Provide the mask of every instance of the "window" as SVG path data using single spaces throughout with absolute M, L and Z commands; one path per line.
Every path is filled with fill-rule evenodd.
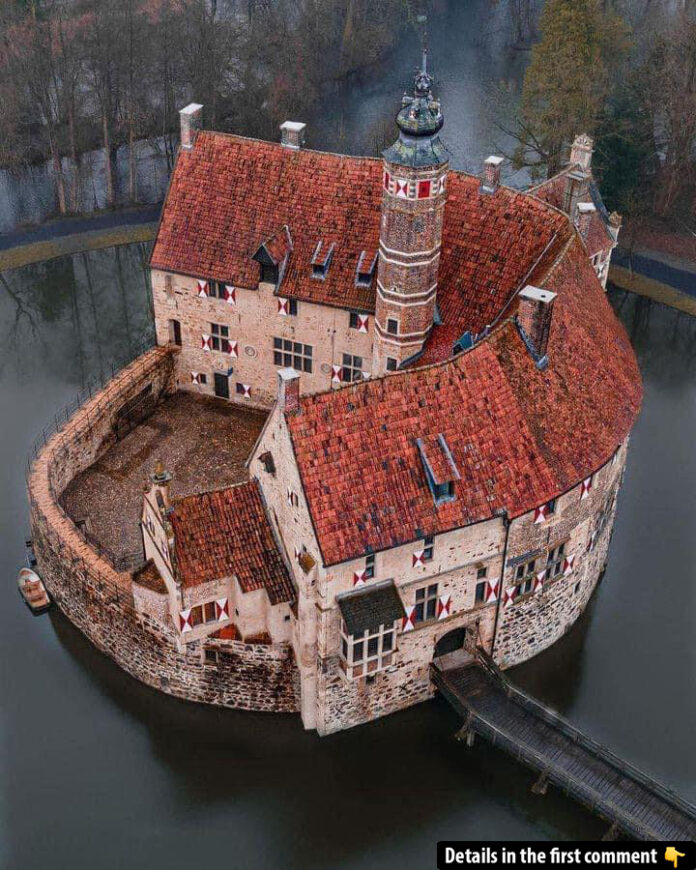
M 443 501 L 449 500 L 454 498 L 454 481 L 447 481 L 439 484 L 433 484 L 433 493 L 437 504 Z
M 479 567 L 477 570 L 477 579 L 487 578 L 487 567 Z
M 395 358 L 387 357 L 386 362 L 386 371 L 393 371 L 397 370 L 397 361 Z
M 203 621 L 206 623 L 217 621 L 215 601 L 211 602 L 208 602 L 203 605 Z
M 207 384 L 207 375 L 204 373 L 199 373 L 198 376 L 198 383 L 203 385 Z
M 182 346 L 181 325 L 179 320 L 169 320 L 169 338 L 170 342 L 178 346 Z
M 215 281 L 208 281 L 208 296 L 221 299 L 226 299 L 225 288 L 225 284 L 221 282 Z
M 260 282 L 265 283 L 276 284 L 278 280 L 278 276 L 279 272 L 278 267 L 274 264 L 261 263 L 260 270 Z
M 434 536 L 427 536 L 424 540 L 424 546 L 422 560 L 426 562 L 433 560 L 434 548 Z
M 240 382 L 236 382 L 235 387 L 235 391 L 237 395 L 247 396 L 247 388 L 244 384 Z
M 387 321 L 387 331 L 389 334 L 396 335 L 398 334 L 398 321 L 390 317 Z
M 425 622 L 435 618 L 436 614 L 438 594 L 438 584 L 431 584 L 433 585 L 416 590 L 416 602 L 414 614 L 414 622 L 417 623 Z
M 556 504 L 557 500 L 555 498 L 546 503 L 546 511 L 547 515 L 555 514 L 556 510 Z
M 526 594 L 533 590 L 534 574 L 536 567 L 536 560 L 532 560 L 517 566 L 515 579 L 518 581 L 517 587 L 518 595 Z
M 370 579 L 374 578 L 375 574 L 375 554 L 370 554 L 366 557 L 365 564 L 365 579 Z
M 342 378 L 343 382 L 351 382 L 363 380 L 363 358 L 359 356 L 343 353 L 342 358 Z
M 579 581 L 577 582 L 574 588 L 574 594 L 576 594 L 577 595 L 580 590 L 581 584 L 581 582 Z
M 546 569 L 548 579 L 552 579 L 562 573 L 563 569 L 563 564 L 565 557 L 566 542 L 563 542 L 548 552 Z
M 312 367 L 313 347 L 305 344 L 288 339 L 273 338 L 274 358 L 274 365 L 278 367 L 292 367 L 301 372 L 312 373 Z
M 351 636 L 347 634 L 346 626 L 342 622 L 341 631 L 341 666 L 350 678 L 357 678 L 365 676 L 391 664 L 395 647 L 395 631 L 394 624 L 380 625 L 378 629 L 368 630 L 362 635 Z
M 297 316 L 298 312 L 298 303 L 297 299 L 291 298 L 286 299 L 286 311 L 288 316 Z
M 475 604 L 485 603 L 486 594 L 487 580 L 483 579 L 478 581 L 475 588 Z
M 312 277 L 322 280 L 325 278 L 330 266 L 335 246 L 333 242 L 327 249 L 321 240 L 317 244 L 311 261 L 312 273 Z
M 210 343 L 212 350 L 229 353 L 229 328 L 224 325 L 214 323 L 210 323 L 211 328 Z
M 217 664 L 219 659 L 218 655 L 218 651 L 213 649 L 205 648 L 204 651 L 204 664 Z

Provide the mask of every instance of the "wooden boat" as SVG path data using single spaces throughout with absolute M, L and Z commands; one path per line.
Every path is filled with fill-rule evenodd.
M 31 568 L 25 567 L 20 569 L 17 580 L 19 590 L 25 602 L 34 615 L 38 615 L 48 610 L 51 604 L 50 598 L 39 576 Z

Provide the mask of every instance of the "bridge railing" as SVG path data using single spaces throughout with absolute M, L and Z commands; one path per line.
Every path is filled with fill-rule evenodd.
M 497 683 L 501 686 L 508 696 L 523 707 L 559 730 L 576 743 L 616 769 L 620 773 L 629 777 L 649 789 L 675 808 L 692 818 L 696 819 L 696 808 L 671 789 L 663 785 L 629 762 L 621 758 L 603 745 L 589 737 L 556 712 L 512 684 L 485 650 L 478 646 L 477 651 L 477 660 L 482 669 Z

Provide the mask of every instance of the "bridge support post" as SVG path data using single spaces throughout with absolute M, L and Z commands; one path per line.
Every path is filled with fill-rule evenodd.
M 531 788 L 532 793 L 538 795 L 546 795 L 548 786 L 548 781 L 547 776 L 542 772 Z
M 465 724 L 464 726 L 455 733 L 455 739 L 461 742 L 464 742 L 467 748 L 471 748 L 474 744 L 475 736 L 475 732 Z
M 617 840 L 620 836 L 621 830 L 617 823 L 613 823 L 603 836 L 601 841 L 609 841 L 609 842 Z

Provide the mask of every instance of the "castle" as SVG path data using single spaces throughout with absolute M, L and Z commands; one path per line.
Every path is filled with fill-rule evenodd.
M 642 399 L 636 357 L 603 292 L 621 219 L 606 214 L 591 172 L 592 142 L 586 135 L 575 139 L 566 169 L 526 193 L 501 186 L 501 158 L 490 157 L 479 179 L 450 169 L 440 134 L 444 117 L 424 61 L 397 116 L 398 138 L 379 160 L 314 152 L 304 147 L 304 124 L 285 122 L 280 145 L 201 130 L 202 107 L 194 103 L 181 111 L 181 145 L 150 262 L 158 349 L 131 383 L 124 375 L 118 402 L 152 386 L 163 363 L 159 392 L 193 391 L 269 412 L 247 464 L 246 482 L 173 499 L 169 471 L 160 463 L 144 490 L 141 519 L 145 565 L 130 576 L 107 580 L 104 566 L 70 569 L 52 537 L 63 518 L 51 519 L 49 496 L 62 489 L 72 473 L 105 449 L 97 434 L 59 463 L 64 477 L 57 483 L 39 461 L 30 483 L 33 528 L 41 568 L 58 605 L 103 649 L 136 676 L 172 694 L 229 706 L 299 711 L 305 727 L 325 734 L 371 720 L 431 697 L 429 664 L 482 646 L 504 667 L 524 661 L 556 641 L 583 611 L 604 569 L 630 433 Z M 110 582 L 125 584 L 127 602 L 108 631 L 97 600 Z

